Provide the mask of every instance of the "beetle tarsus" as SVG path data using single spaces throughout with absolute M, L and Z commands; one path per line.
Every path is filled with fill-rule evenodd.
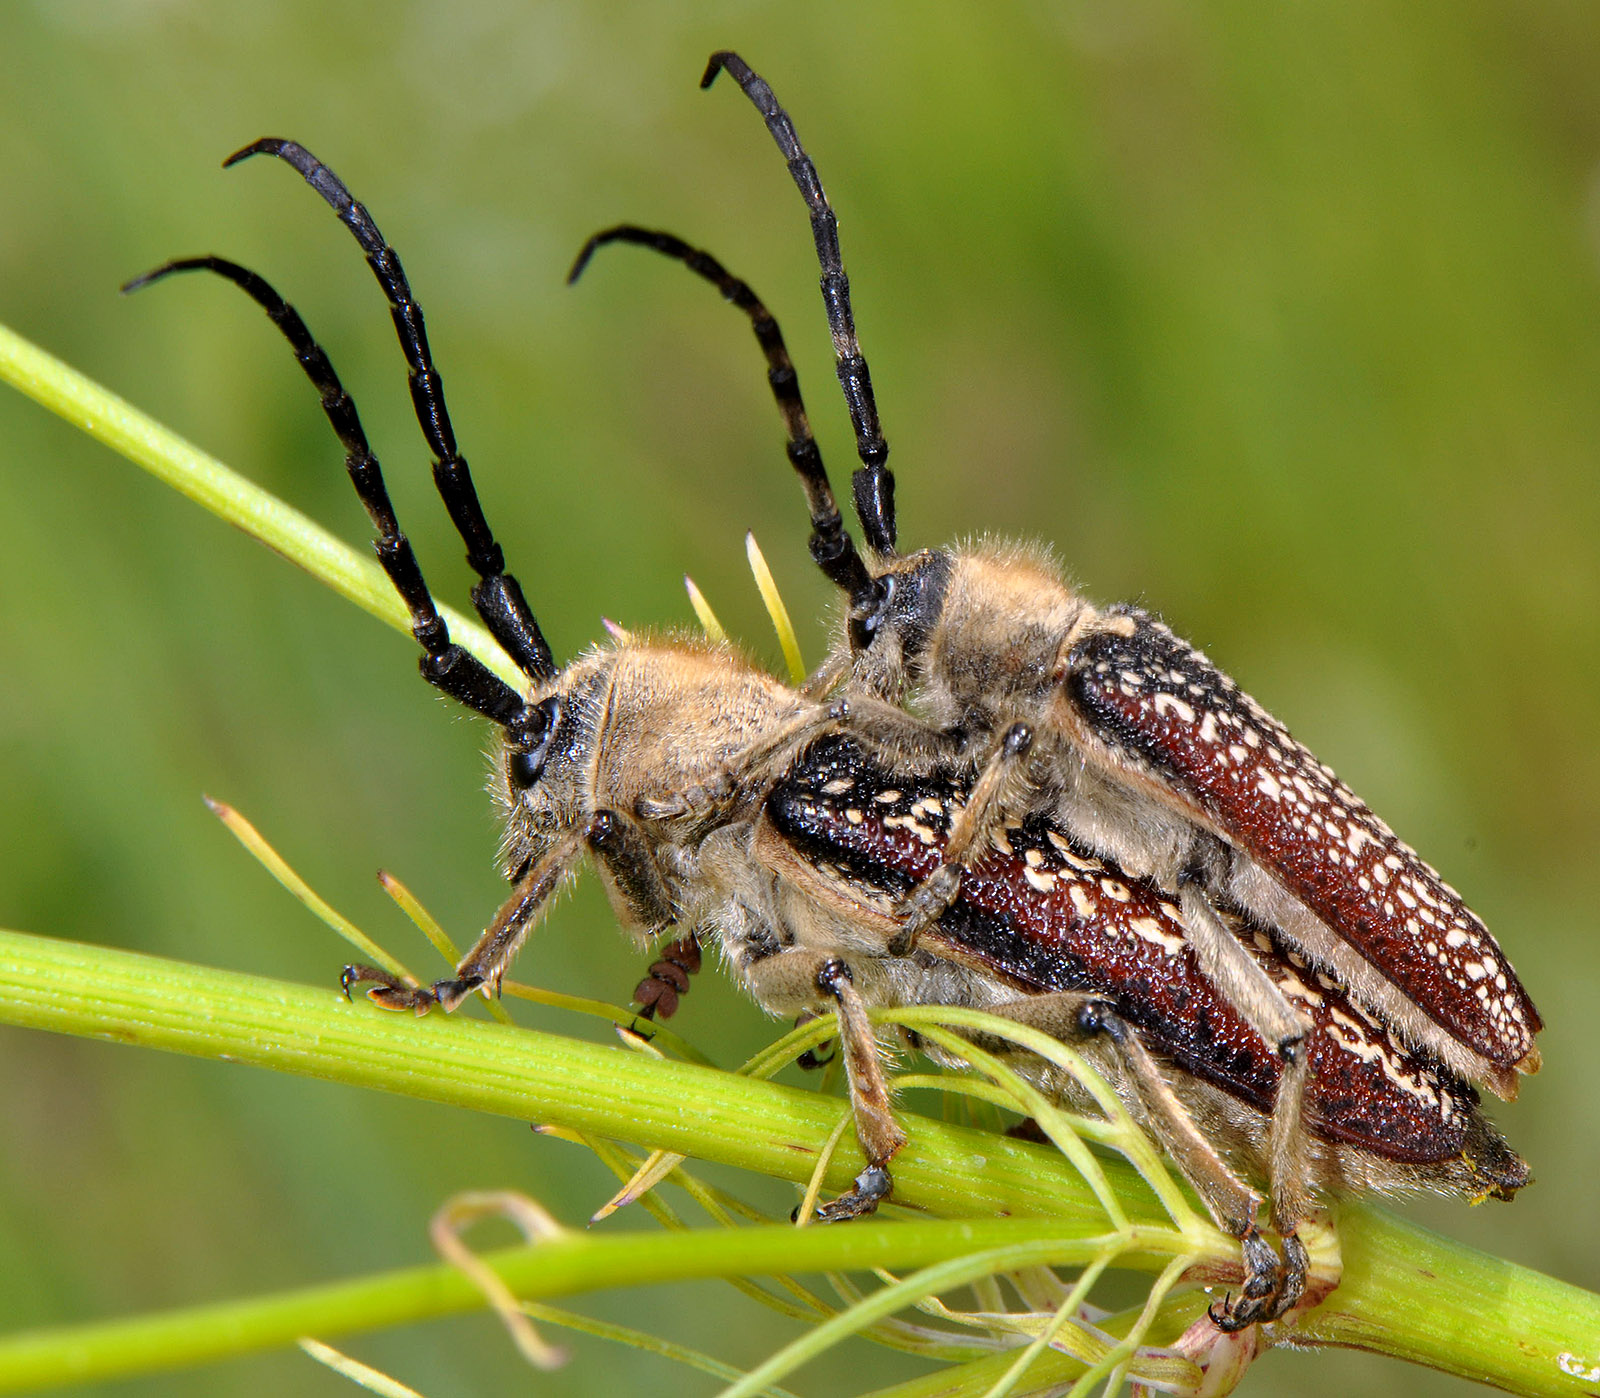
M 1244 1283 L 1236 1297 L 1232 1292 L 1210 1307 L 1208 1314 L 1213 1323 L 1225 1333 L 1235 1333 L 1253 1324 L 1274 1322 L 1293 1309 L 1304 1295 L 1310 1259 L 1303 1243 L 1293 1232 L 1283 1237 L 1283 1254 L 1281 1259 L 1257 1229 L 1252 1228 L 1240 1239 L 1245 1269 Z
M 856 1178 L 852 1190 L 817 1208 L 815 1216 L 818 1222 L 827 1223 L 843 1222 L 872 1214 L 878 1206 L 892 1191 L 892 1179 L 887 1167 L 870 1163 Z
M 660 959 L 653 963 L 634 991 L 634 1003 L 640 1006 L 639 1016 L 648 1020 L 669 1019 L 677 1010 L 680 997 L 688 992 L 692 975 L 700 970 L 702 962 L 701 949 L 697 935 L 692 933 L 670 943 L 662 948 Z
M 960 890 L 961 870 L 954 864 L 943 864 L 896 906 L 895 913 L 902 921 L 894 937 L 889 940 L 886 948 L 891 956 L 905 956 L 914 950 L 920 934 L 938 920 L 956 900 Z
M 454 1010 L 471 992 L 484 983 L 481 977 L 443 978 L 429 986 L 414 985 L 377 967 L 360 964 L 351 964 L 344 967 L 340 979 L 341 988 L 347 1000 L 351 998 L 351 990 L 356 985 L 370 983 L 366 993 L 368 999 L 383 1008 L 397 1011 L 412 1010 L 421 1016 L 437 1004 L 447 1012 Z

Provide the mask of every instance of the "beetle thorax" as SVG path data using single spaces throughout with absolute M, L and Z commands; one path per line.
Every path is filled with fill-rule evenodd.
M 1040 714 L 1058 682 L 1057 664 L 1062 642 L 1087 607 L 1062 581 L 1052 562 L 1041 551 L 977 549 L 954 554 L 940 618 L 914 671 L 915 686 L 931 718 L 939 723 L 983 730 L 1009 720 Z

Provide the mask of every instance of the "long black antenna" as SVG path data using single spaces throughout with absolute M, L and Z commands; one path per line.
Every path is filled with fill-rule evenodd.
M 777 321 L 748 284 L 729 272 L 716 258 L 671 234 L 624 223 L 596 233 L 587 240 L 574 261 L 567 280 L 574 284 L 598 249 L 616 241 L 646 247 L 677 261 L 717 288 L 725 299 L 747 315 L 768 364 L 768 381 L 786 427 L 788 455 L 802 482 L 812 523 L 810 552 L 827 577 L 855 599 L 874 587 L 873 580 L 843 524 L 828 477 L 804 407 L 797 374 Z
M 882 433 L 868 368 L 856 335 L 849 288 L 838 240 L 837 221 L 813 164 L 804 151 L 789 115 L 779 104 L 769 85 L 732 50 L 713 53 L 700 83 L 706 89 L 725 68 L 760 113 L 788 164 L 789 171 L 807 206 L 821 272 L 821 290 L 835 349 L 837 375 L 845 396 L 863 465 L 853 476 L 854 503 L 867 545 L 880 557 L 895 554 L 894 479 L 887 467 L 888 445 Z
M 503 552 L 487 524 L 465 459 L 459 454 L 444 397 L 442 381 L 431 359 L 422 311 L 414 297 L 397 253 L 387 244 L 365 206 L 357 202 L 337 175 L 297 142 L 264 137 L 227 157 L 224 169 L 260 153 L 284 160 L 329 204 L 356 239 L 387 298 L 396 332 L 408 363 L 410 388 L 417 419 L 435 456 L 433 471 L 436 487 L 467 550 L 467 560 L 480 579 L 471 592 L 474 606 L 490 631 L 530 679 L 540 683 L 557 673 L 551 653 L 516 579 L 505 571 Z
M 360 500 L 379 534 L 374 544 L 379 561 L 410 613 L 412 634 L 425 652 L 419 662 L 424 679 L 450 696 L 503 727 L 514 744 L 536 743 L 547 717 L 524 701 L 523 696 L 450 638 L 447 625 L 436 608 L 409 540 L 399 527 L 378 461 L 371 451 L 354 402 L 343 387 L 329 359 L 298 314 L 261 276 L 238 264 L 213 255 L 172 260 L 127 282 L 121 290 L 130 293 L 175 273 L 204 270 L 228 279 L 256 301 L 288 340 L 302 369 L 320 395 L 323 411 L 346 450 L 346 468 Z

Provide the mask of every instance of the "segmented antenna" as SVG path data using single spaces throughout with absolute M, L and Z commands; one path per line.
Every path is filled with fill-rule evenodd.
M 442 380 L 431 359 L 422 310 L 414 297 L 397 253 L 387 244 L 366 208 L 354 199 L 339 177 L 296 141 L 264 137 L 227 157 L 224 169 L 260 153 L 284 160 L 329 204 L 356 239 L 387 298 L 396 332 L 408 363 L 410 389 L 416 416 L 435 457 L 433 471 L 436 487 L 467 550 L 467 560 L 480 579 L 471 592 L 474 606 L 484 623 L 524 673 L 535 683 L 550 679 L 557 673 L 551 653 L 516 579 L 505 571 L 503 552 L 486 521 L 465 459 L 459 454 L 444 397 Z
M 568 275 L 568 285 L 576 282 L 597 250 L 615 241 L 645 247 L 677 261 L 717 288 L 726 300 L 747 315 L 768 364 L 768 381 L 786 427 L 788 456 L 799 477 L 807 499 L 812 525 L 810 552 L 827 577 L 855 598 L 872 586 L 872 579 L 843 524 L 828 477 L 804 407 L 796 371 L 776 319 L 748 284 L 729 272 L 714 256 L 669 233 L 623 223 L 590 236 L 579 252 Z
M 419 663 L 424 678 L 451 697 L 502 726 L 514 740 L 538 724 L 537 711 L 525 703 L 523 696 L 450 638 L 447 625 L 436 608 L 409 540 L 399 527 L 378 461 L 371 451 L 354 402 L 344 389 L 329 359 L 297 312 L 258 273 L 215 255 L 172 260 L 127 282 L 122 289 L 127 294 L 179 272 L 205 270 L 231 281 L 259 304 L 287 339 L 308 379 L 319 393 L 323 411 L 346 450 L 346 468 L 356 492 L 379 535 L 374 544 L 378 560 L 410 613 L 412 634 L 424 651 Z
M 789 115 L 778 103 L 769 85 L 734 52 L 721 50 L 712 55 L 699 85 L 706 89 L 725 68 L 760 113 L 788 164 L 789 171 L 807 206 L 821 272 L 821 290 L 835 349 L 837 375 L 845 396 L 863 465 L 853 476 L 854 503 L 867 545 L 879 556 L 891 556 L 895 553 L 894 479 L 887 467 L 888 445 L 882 433 L 866 360 L 860 350 L 838 238 L 837 221 L 813 164 L 804 151 Z

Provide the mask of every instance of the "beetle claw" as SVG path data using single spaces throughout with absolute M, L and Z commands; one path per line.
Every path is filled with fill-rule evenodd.
M 1257 1323 L 1269 1323 L 1282 1317 L 1298 1304 L 1305 1291 L 1309 1256 L 1303 1243 L 1294 1232 L 1284 1235 L 1282 1259 L 1253 1227 L 1240 1241 L 1246 1276 L 1237 1298 L 1231 1291 L 1208 1309 L 1209 1317 L 1219 1330 L 1231 1334 Z

